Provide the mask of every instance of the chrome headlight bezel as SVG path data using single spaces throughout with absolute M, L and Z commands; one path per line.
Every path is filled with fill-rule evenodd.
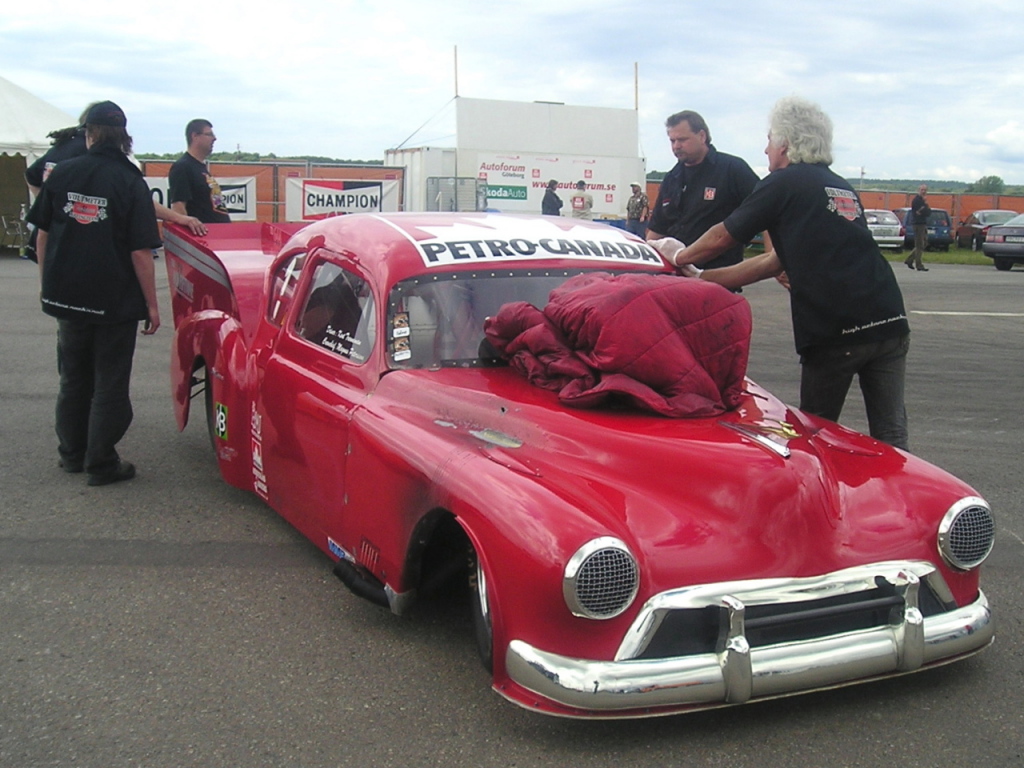
M 600 537 L 588 541 L 576 551 L 566 564 L 563 579 L 563 596 L 571 613 L 578 617 L 600 620 L 612 619 L 620 615 L 632 605 L 639 591 L 640 579 L 639 567 L 636 559 L 623 541 L 614 537 Z M 593 573 L 596 569 L 605 569 L 608 565 L 620 572 L 615 579 L 613 594 L 587 596 L 594 577 L 602 575 Z
M 995 521 L 990 507 L 984 499 L 972 496 L 963 498 L 953 504 L 943 517 L 938 529 L 937 540 L 939 552 L 946 563 L 958 571 L 969 571 L 978 567 L 987 559 L 994 545 L 995 535 Z M 965 551 L 964 526 L 974 526 L 982 525 L 982 530 L 979 542 L 969 542 L 967 548 L 970 552 Z M 970 521 L 964 518 L 964 514 L 971 515 Z M 979 538 L 975 533 L 971 538 Z

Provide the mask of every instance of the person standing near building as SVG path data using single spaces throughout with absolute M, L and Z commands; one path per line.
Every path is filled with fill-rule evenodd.
M 592 220 L 593 197 L 590 193 L 586 191 L 586 182 L 581 180 L 576 183 L 576 190 L 570 198 L 571 210 L 571 216 L 574 218 Z
M 179 213 L 194 216 L 204 223 L 226 223 L 231 221 L 218 181 L 209 173 L 206 161 L 212 153 L 216 138 L 210 122 L 204 119 L 194 119 L 186 125 L 187 151 L 174 163 L 169 173 L 169 198 L 171 209 Z
M 923 253 L 928 243 L 928 223 L 931 211 L 930 207 L 927 202 L 928 187 L 923 184 L 918 187 L 918 194 L 913 198 L 910 210 L 907 214 L 914 226 L 914 248 L 904 263 L 910 268 L 920 271 L 929 271 L 923 264 Z
M 556 192 L 558 181 L 552 178 L 548 183 L 542 202 L 542 215 L 561 216 L 560 212 L 563 205 L 563 202 Z
M 56 408 L 56 429 L 61 467 L 69 473 L 87 472 L 90 487 L 133 479 L 136 467 L 121 459 L 115 447 L 130 426 L 133 414 L 128 392 L 139 321 L 144 321 L 143 334 L 154 334 L 160 325 L 152 250 L 161 247 L 153 203 L 141 171 L 128 159 L 133 141 L 126 130 L 126 116 L 119 106 L 107 100 L 91 106 L 84 123 L 88 154 L 59 163 L 50 173 L 27 218 L 38 230 L 38 257 L 42 288 L 42 311 L 57 318 L 60 385 Z
M 909 326 L 903 298 L 891 267 L 881 254 L 867 226 L 860 199 L 848 182 L 832 171 L 832 121 L 817 105 L 792 96 L 778 101 L 771 112 L 767 152 L 770 173 L 732 214 L 688 247 L 671 237 L 651 243 L 671 264 L 732 289 L 785 273 L 790 287 L 794 337 L 801 362 L 800 409 L 837 422 L 854 375 L 858 377 L 864 399 L 871 436 L 907 451 L 908 430 L 904 399 L 905 362 L 909 346 Z M 687 265 L 701 264 L 766 229 L 775 249 L 731 266 L 700 272 Z
M 632 193 L 626 204 L 626 230 L 640 237 L 644 237 L 644 226 L 649 214 L 649 203 L 647 195 L 643 192 L 640 184 L 635 182 L 630 184 Z
M 648 223 L 647 240 L 655 240 L 668 236 L 689 245 L 733 212 L 751 192 L 759 179 L 747 163 L 740 158 L 718 151 L 711 142 L 710 131 L 703 117 L 695 111 L 685 110 L 668 117 L 666 121 L 667 134 L 677 163 L 663 180 Z M 746 243 L 737 243 L 705 266 L 709 269 L 740 263 Z M 770 250 L 770 243 L 765 242 L 765 250 Z

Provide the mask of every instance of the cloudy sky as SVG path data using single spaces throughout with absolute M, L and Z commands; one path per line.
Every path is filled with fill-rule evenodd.
M 825 3 L 820 0 L 675 0 L 662 4 L 606 0 L 389 0 L 305 0 L 290 5 L 234 2 L 180 3 L 41 0 L 6 3 L 0 19 L 0 74 L 74 116 L 90 101 L 112 98 L 126 110 L 138 152 L 174 152 L 184 148 L 183 126 L 193 116 L 211 119 L 218 137 L 217 149 L 372 160 L 394 146 L 454 146 L 455 47 L 459 96 L 623 108 L 639 105 L 640 149 L 649 170 L 666 170 L 674 164 L 664 133 L 664 117 L 686 107 L 704 114 L 718 149 L 742 156 L 763 175 L 766 115 L 776 99 L 793 93 L 819 102 L 835 122 L 835 170 L 851 177 L 973 180 L 992 173 L 1012 184 L 1024 184 L 1024 50 L 1019 37 L 1019 5 L 1011 0 Z

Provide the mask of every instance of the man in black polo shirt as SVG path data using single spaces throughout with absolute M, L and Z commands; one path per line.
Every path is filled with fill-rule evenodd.
M 88 154 L 61 162 L 51 172 L 27 219 L 38 228 L 38 258 L 42 285 L 41 298 L 43 311 L 57 318 L 60 385 L 56 408 L 56 429 L 61 466 L 68 472 L 88 472 L 88 485 L 97 486 L 131 479 L 136 474 L 133 464 L 121 460 L 115 447 L 130 425 L 133 413 L 128 391 L 139 320 L 145 322 L 143 334 L 153 334 L 160 324 L 152 251 L 161 246 L 152 199 L 141 171 L 128 159 L 132 144 L 123 110 L 110 101 L 94 104 L 84 121 Z
M 908 449 L 908 432 L 904 398 L 905 359 L 909 346 L 909 327 L 903 299 L 891 267 L 880 252 L 866 224 L 861 202 L 852 187 L 828 167 L 832 161 L 832 123 L 818 105 L 792 97 L 780 100 L 772 110 L 767 151 L 770 173 L 736 211 L 690 246 L 665 239 L 656 246 L 672 264 L 682 267 L 702 263 L 767 228 L 775 249 L 730 267 L 704 271 L 699 277 L 733 288 L 784 274 L 791 290 L 791 307 L 796 347 L 802 362 L 800 409 L 836 422 L 855 374 L 858 378 L 864 398 L 871 436 L 897 447 Z
M 711 143 L 710 131 L 702 116 L 695 112 L 687 110 L 671 115 L 665 122 L 673 154 L 679 161 L 663 180 L 648 223 L 647 240 L 651 241 L 671 236 L 687 245 L 694 242 L 710 228 L 724 220 L 751 192 L 759 179 L 747 163 L 740 158 L 717 151 Z M 705 266 L 710 269 L 742 262 L 745 243 L 737 243 Z
M 209 172 L 206 161 L 212 152 L 216 137 L 209 121 L 195 118 L 186 125 L 187 150 L 173 165 L 169 173 L 169 198 L 172 210 L 198 218 L 202 223 L 226 223 L 231 222 L 219 183 Z

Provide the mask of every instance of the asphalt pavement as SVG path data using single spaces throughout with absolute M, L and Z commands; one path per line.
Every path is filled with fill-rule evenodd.
M 1024 387 L 1024 269 L 1000 273 L 989 267 L 938 265 L 921 274 L 893 264 L 907 302 L 912 330 L 908 391 L 912 451 L 970 482 L 995 508 L 999 537 L 982 579 L 997 616 L 996 644 L 969 660 L 903 678 L 734 708 L 648 720 L 596 722 L 555 719 L 521 710 L 493 693 L 475 655 L 471 623 L 458 604 L 430 604 L 401 619 L 354 597 L 331 575 L 331 562 L 254 496 L 221 482 L 203 426 L 198 420 L 179 434 L 173 420 L 168 369 L 172 327 L 163 261 L 157 263 L 164 324 L 156 336 L 139 338 L 133 383 L 134 422 L 120 449 L 138 467 L 137 479 L 98 489 L 58 469 L 52 422 L 56 386 L 54 321 L 39 311 L 36 265 L 3 253 L 0 262 L 0 756 L 0 768 L 145 766 L 155 768 L 378 766 L 728 766 L 732 768 L 979 765 L 1004 768 L 1024 766 L 1024 501 L 1020 492 Z M 756 321 L 749 375 L 790 402 L 797 401 L 799 372 L 785 291 L 773 282 L 745 288 Z M 859 392 L 852 391 L 841 421 L 864 429 Z

